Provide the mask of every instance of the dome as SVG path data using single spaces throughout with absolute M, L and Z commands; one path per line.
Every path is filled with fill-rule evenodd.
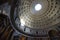
M 40 37 L 41 35 L 45 36 L 43 35 L 48 35 L 48 31 L 53 29 L 57 27 L 54 26 L 60 23 L 59 19 L 60 20 L 59 16 L 60 18 L 60 5 L 59 0 L 19 0 L 17 4 L 19 5 L 15 8 L 15 9 L 14 13 L 9 16 L 13 16 L 11 18 L 12 23 L 14 27 L 14 29 L 15 29 L 19 32 L 17 33 L 21 33 L 27 36 Z

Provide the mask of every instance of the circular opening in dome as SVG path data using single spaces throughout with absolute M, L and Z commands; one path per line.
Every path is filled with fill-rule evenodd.
M 36 4 L 35 6 L 35 10 L 38 11 L 42 9 L 42 5 L 40 4 Z

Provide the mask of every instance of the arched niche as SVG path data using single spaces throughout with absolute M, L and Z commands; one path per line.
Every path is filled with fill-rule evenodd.
M 58 31 L 54 30 L 50 30 L 48 33 L 51 40 L 59 40 L 60 39 L 58 33 Z

